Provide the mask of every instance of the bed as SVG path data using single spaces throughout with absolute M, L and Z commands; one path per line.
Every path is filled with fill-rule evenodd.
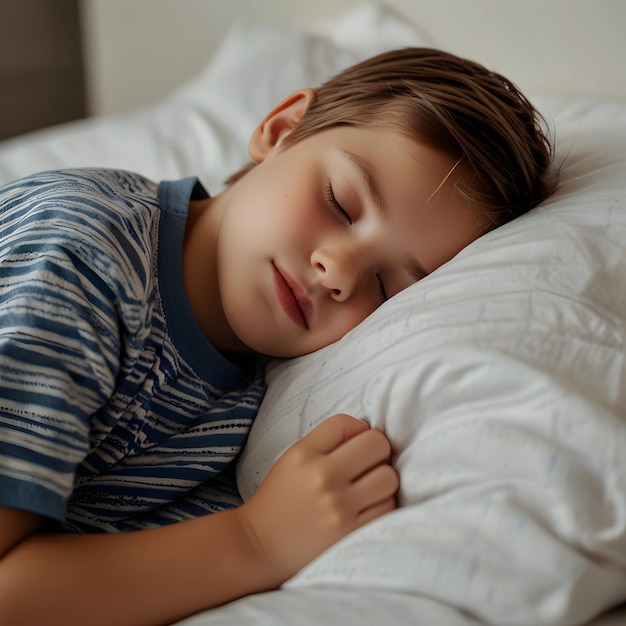
M 554 132 L 562 179 L 556 193 L 535 211 L 482 237 L 433 274 L 391 300 L 339 342 L 311 355 L 269 366 L 268 391 L 235 473 L 240 496 L 246 500 L 284 449 L 329 415 L 343 411 L 363 418 L 390 436 L 401 481 L 400 508 L 343 539 L 276 591 L 249 597 L 186 619 L 179 626 L 284 624 L 470 626 L 482 624 L 527 626 L 626 625 L 626 173 L 626 95 L 530 93 Z M 101 116 L 0 142 L 0 183 L 43 169 L 91 165 L 129 168 L 159 180 L 197 174 L 214 194 L 222 188 L 224 178 L 245 162 L 247 138 L 257 121 L 280 97 L 301 86 L 314 86 L 343 67 L 385 49 L 410 45 L 438 45 L 427 31 L 380 4 L 362 4 L 337 18 L 319 20 L 313 29 L 239 25 L 228 32 L 202 71 L 160 101 L 122 114 Z

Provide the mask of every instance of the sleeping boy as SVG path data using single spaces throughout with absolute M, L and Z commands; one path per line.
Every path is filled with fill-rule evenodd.
M 0 191 L 0 624 L 128 625 L 168 623 L 247 594 L 274 589 L 341 537 L 394 508 L 398 477 L 390 462 L 390 446 L 384 434 L 347 415 L 332 416 L 285 453 L 250 500 L 234 509 L 216 483 L 241 449 L 264 393 L 263 357 L 292 357 L 314 351 L 341 338 L 386 300 L 440 267 L 476 238 L 538 205 L 553 189 L 552 150 L 538 114 L 511 82 L 479 65 L 434 49 L 406 49 L 386 53 L 349 68 L 317 89 L 300 89 L 275 107 L 256 128 L 248 144 L 252 164 L 231 178 L 225 192 L 211 198 L 196 178 L 156 184 L 134 173 L 114 170 L 50 171 L 11 183 Z

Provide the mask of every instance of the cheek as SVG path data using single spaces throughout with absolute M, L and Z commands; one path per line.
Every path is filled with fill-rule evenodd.
M 296 253 L 303 256 L 304 262 L 308 261 L 314 249 L 324 241 L 324 235 L 327 230 L 327 224 L 319 207 L 315 206 L 310 198 L 290 196 L 286 195 L 277 199 L 276 204 L 265 213 L 265 224 L 259 224 L 258 237 L 263 233 L 270 240 L 280 247 L 276 249 L 276 253 L 281 252 L 291 254 Z
M 256 249 L 265 241 L 274 240 L 276 228 L 281 224 L 278 216 L 280 209 L 275 200 L 261 190 L 247 190 L 234 198 L 222 220 L 220 228 L 221 239 L 228 248 L 234 247 L 239 253 L 243 252 L 247 249 Z

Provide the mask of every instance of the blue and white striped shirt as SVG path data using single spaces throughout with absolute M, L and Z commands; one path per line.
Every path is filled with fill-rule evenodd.
M 63 523 L 66 529 L 80 531 L 114 531 L 154 526 L 201 515 L 229 505 L 235 495 L 227 489 L 216 488 L 215 477 L 228 467 L 242 447 L 265 390 L 260 367 L 242 370 L 215 350 L 197 325 L 188 305 L 182 278 L 182 243 L 189 200 L 207 195 L 195 178 L 158 185 L 132 173 L 110 170 L 71 170 L 39 174 L 10 184 L 0 190 L 0 505 L 34 512 Z

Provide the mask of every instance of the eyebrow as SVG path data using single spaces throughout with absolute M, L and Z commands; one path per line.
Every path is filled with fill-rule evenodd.
M 410 275 L 413 277 L 416 282 L 424 278 L 429 274 L 422 265 L 413 256 L 408 256 L 405 263 L 405 266 Z
M 387 208 L 384 200 L 368 162 L 358 155 L 348 150 L 342 149 L 341 153 L 358 171 L 367 191 L 368 197 L 371 203 L 382 218 L 386 216 L 387 212 Z M 413 277 L 416 282 L 427 276 L 429 274 L 418 260 L 410 255 L 406 257 L 404 264 L 409 274 Z

